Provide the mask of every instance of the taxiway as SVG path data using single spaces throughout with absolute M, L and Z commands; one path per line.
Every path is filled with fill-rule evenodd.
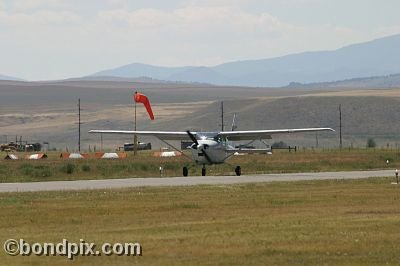
M 379 170 L 375 171 L 358 171 L 336 172 L 300 173 L 271 174 L 255 175 L 229 176 L 208 176 L 178 177 L 166 177 L 162 178 L 158 177 L 150 178 L 134 178 L 114 179 L 92 180 L 62 181 L 35 182 L 17 183 L 0 183 L 0 192 L 23 192 L 46 191 L 79 190 L 106 189 L 110 189 L 136 187 L 180 186 L 207 185 L 230 184 L 248 183 L 271 182 L 281 181 L 286 182 L 290 181 L 311 180 L 344 179 L 356 179 L 374 177 L 381 177 L 394 176 L 394 170 Z

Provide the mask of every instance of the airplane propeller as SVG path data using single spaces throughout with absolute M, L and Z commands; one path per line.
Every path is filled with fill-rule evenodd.
M 190 138 L 195 144 L 195 147 L 193 147 L 197 149 L 197 148 L 199 144 L 195 136 L 188 130 L 186 131 Z
M 202 152 L 209 163 L 212 164 L 211 158 L 209 156 L 206 152 L 205 149 L 209 146 L 205 144 L 201 149 Z
M 205 157 L 208 162 L 208 163 L 212 164 L 212 161 L 208 154 L 206 153 L 205 149 L 208 148 L 208 145 L 205 145 L 207 144 L 199 146 L 201 147 L 200 149 L 202 153 L 203 153 Z M 198 141 L 194 135 L 188 130 L 186 131 L 190 138 L 195 144 L 193 147 L 194 149 L 198 149 L 199 145 Z

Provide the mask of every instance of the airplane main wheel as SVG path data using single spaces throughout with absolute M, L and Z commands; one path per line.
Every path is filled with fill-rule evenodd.
M 186 177 L 188 176 L 188 168 L 187 167 L 183 167 L 183 176 Z
M 237 176 L 240 176 L 241 174 L 241 168 L 242 167 L 238 166 L 235 168 L 235 172 Z
M 202 169 L 202 176 L 206 176 L 206 169 L 204 166 Z

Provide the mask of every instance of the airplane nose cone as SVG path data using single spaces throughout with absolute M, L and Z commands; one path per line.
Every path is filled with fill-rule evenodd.
M 189 147 L 192 149 L 198 149 L 198 145 L 195 143 L 194 143 Z
M 199 150 L 207 150 L 209 147 L 209 145 L 205 144 L 200 144 L 202 145 L 198 145 L 197 148 Z

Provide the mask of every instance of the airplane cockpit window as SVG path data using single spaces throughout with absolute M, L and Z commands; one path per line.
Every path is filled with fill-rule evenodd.
M 214 138 L 215 141 L 220 143 L 224 143 L 224 145 L 227 141 L 226 137 L 221 135 L 216 135 Z
M 223 140 L 222 136 L 217 133 L 213 132 L 209 132 L 207 133 L 202 133 L 201 137 L 200 135 L 199 138 L 201 140 L 212 140 L 218 142 L 222 142 Z

